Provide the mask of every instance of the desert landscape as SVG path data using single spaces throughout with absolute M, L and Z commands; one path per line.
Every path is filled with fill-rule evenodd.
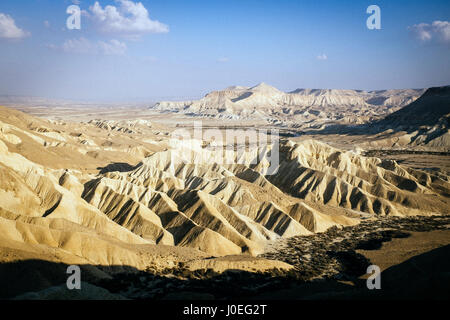
M 184 102 L 158 102 L 150 106 L 73 105 L 69 102 L 45 102 L 26 99 L 16 103 L 5 99 L 0 110 L 0 166 L 2 178 L 0 186 L 1 270 L 2 277 L 0 297 L 22 299 L 186 299 L 230 299 L 235 297 L 274 299 L 402 298 L 423 297 L 448 298 L 448 251 L 450 243 L 450 86 L 418 90 L 398 90 L 367 92 L 345 90 L 300 90 L 286 94 L 264 83 L 250 88 L 234 87 L 210 93 L 200 100 Z M 269 140 L 274 129 L 280 133 L 266 146 L 250 141 L 226 150 L 218 159 L 217 154 L 226 147 L 225 143 L 205 134 L 211 129 L 241 135 L 253 130 L 264 131 Z M 366 269 L 372 263 L 381 267 L 384 290 L 370 291 L 365 287 Z M 66 270 L 69 265 L 80 265 L 83 276 L 83 290 L 73 292 L 66 289 Z M 183 140 L 175 134 L 181 129 L 191 133 L 201 121 L 204 136 Z M 275 171 L 268 171 L 275 152 L 279 154 Z M 417 273 L 419 269 L 417 283 L 405 280 Z M 224 155 L 231 161 L 220 161 Z
M 292 319 L 312 311 L 317 318 L 327 311 L 335 318 L 340 311 L 344 316 L 387 315 L 395 308 L 403 319 L 423 305 L 410 301 L 433 300 L 433 306 L 423 304 L 427 315 L 450 300 L 450 2 L 441 0 L 386 1 L 382 2 L 314 0 L 243 1 L 91 0 L 1 0 L 0 5 L 0 303 L 18 317 L 21 311 L 33 311 L 33 315 L 92 316 L 91 308 L 103 318 L 105 310 L 128 317 L 141 313 L 149 318 L 161 314 L 167 319 L 238 318 Z M 63 306 L 63 313 L 56 312 L 55 305 Z

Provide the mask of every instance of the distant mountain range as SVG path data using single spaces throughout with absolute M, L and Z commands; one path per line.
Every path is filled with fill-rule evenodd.
M 450 151 L 450 86 L 436 87 L 427 89 L 425 93 L 419 98 L 410 104 L 393 113 L 386 116 L 382 119 L 369 124 L 364 128 L 360 128 L 367 132 L 402 132 L 406 133 L 395 143 L 399 144 L 412 146 L 419 145 L 425 145 L 429 147 L 439 148 L 443 148 Z
M 348 122 L 363 122 L 378 116 L 393 112 L 417 99 L 426 90 L 420 89 L 386 90 L 374 91 L 323 89 L 298 89 L 291 92 L 283 92 L 265 83 L 261 83 L 251 88 L 238 86 L 229 87 L 223 90 L 211 92 L 200 100 L 176 102 L 162 101 L 155 104 L 151 109 L 166 112 L 173 112 L 182 113 L 194 116 L 227 119 L 263 119 L 273 123 L 277 122 L 286 123 L 302 123 L 317 119 L 338 120 L 347 118 Z
M 405 129 L 410 128 L 416 129 L 417 127 L 426 126 L 434 126 L 440 122 L 448 127 L 450 119 L 450 86 L 446 86 L 442 87 L 436 87 L 428 89 L 421 97 L 407 106 L 388 116 L 379 123 L 382 125 L 386 125 L 393 124 L 397 126 L 404 126 Z

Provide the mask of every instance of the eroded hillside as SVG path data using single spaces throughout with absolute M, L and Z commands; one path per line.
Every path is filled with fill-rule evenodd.
M 227 158 L 232 161 L 221 164 L 217 159 L 217 151 L 201 141 L 192 140 L 189 144 L 172 144 L 170 132 L 144 121 L 91 121 L 87 123 L 55 122 L 39 119 L 8 109 L 2 109 L 2 123 L 0 157 L 1 174 L 0 209 L 3 242 L 29 250 L 61 250 L 61 259 L 72 259 L 107 265 L 128 265 L 143 269 L 159 260 L 145 249 L 148 245 L 161 245 L 186 248 L 188 255 L 199 258 L 208 255 L 219 256 L 245 253 L 252 255 L 261 254 L 269 241 L 324 231 L 333 226 L 356 225 L 362 217 L 386 215 L 406 216 L 413 215 L 432 215 L 448 213 L 450 188 L 449 177 L 444 174 L 428 173 L 401 166 L 394 161 L 387 161 L 333 148 L 321 142 L 309 140 L 297 143 L 281 139 L 279 150 L 279 161 L 273 174 L 266 174 L 273 146 L 264 149 L 248 148 L 244 152 L 228 151 Z M 170 264 L 171 260 L 164 259 L 157 263 Z M 189 162 L 183 155 L 192 155 Z

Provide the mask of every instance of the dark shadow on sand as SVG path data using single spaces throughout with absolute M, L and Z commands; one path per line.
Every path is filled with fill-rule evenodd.
M 117 162 L 109 164 L 106 166 L 97 168 L 97 170 L 101 170 L 99 172 L 100 174 L 104 174 L 110 172 L 127 172 L 131 171 L 135 169 L 135 166 L 133 166 L 127 163 Z
M 143 300 L 207 299 L 242 300 L 262 299 L 267 300 L 294 300 L 298 299 L 313 300 L 374 300 L 423 299 L 444 300 L 450 298 L 450 244 L 414 257 L 402 263 L 389 268 L 381 273 L 382 290 L 367 290 L 366 280 L 357 278 L 365 271 L 357 265 L 366 265 L 369 261 L 356 262 L 343 276 L 344 280 L 330 279 L 311 281 L 304 280 L 298 272 L 284 272 L 276 269 L 266 273 L 253 273 L 234 270 L 229 270 L 221 274 L 216 273 L 212 270 L 190 271 L 181 268 L 166 270 L 157 274 L 151 271 L 143 272 L 127 266 L 113 266 L 109 267 L 88 265 L 81 265 L 82 281 L 92 284 L 128 298 Z M 39 260 L 27 260 L 0 264 L 0 299 L 10 299 L 28 292 L 35 292 L 55 286 L 65 285 L 68 276 L 66 272 L 68 265 Z M 349 270 L 353 280 L 349 282 Z M 135 292 L 130 294 L 130 288 Z

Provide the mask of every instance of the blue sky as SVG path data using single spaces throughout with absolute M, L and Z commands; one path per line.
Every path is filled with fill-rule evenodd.
M 70 99 L 116 101 L 136 101 L 198 97 L 210 91 L 233 85 L 251 86 L 263 81 L 285 91 L 304 88 L 384 89 L 398 88 L 418 88 L 450 84 L 450 3 L 446 1 L 294 1 L 264 1 L 232 0 L 226 1 L 166 0 L 162 1 L 98 0 L 96 5 L 94 0 L 71 1 L 67 0 L 1 0 L 0 5 L 0 94 L 28 95 Z M 67 7 L 76 2 L 83 11 L 81 18 L 81 30 L 66 29 Z M 366 26 L 367 6 L 377 4 L 381 10 L 381 30 L 369 30 Z

